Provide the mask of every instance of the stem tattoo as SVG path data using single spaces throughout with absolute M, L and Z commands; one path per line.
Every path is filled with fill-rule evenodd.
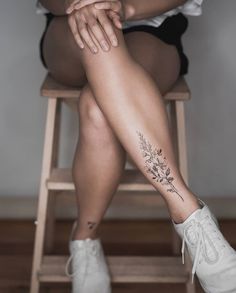
M 151 173 L 153 180 L 154 178 L 157 182 L 167 186 L 167 191 L 172 193 L 176 193 L 181 199 L 183 201 L 184 201 L 183 197 L 180 195 L 178 191 L 173 184 L 174 179 L 170 174 L 170 169 L 167 165 L 166 161 L 166 157 L 164 156 L 163 155 L 162 149 L 153 148 L 151 144 L 146 140 L 141 132 L 137 131 L 136 131 L 139 137 L 140 141 L 140 146 L 142 153 L 143 157 L 145 157 L 145 168 L 147 173 Z

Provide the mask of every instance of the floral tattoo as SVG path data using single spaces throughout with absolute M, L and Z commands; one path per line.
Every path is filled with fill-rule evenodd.
M 151 144 L 146 140 L 141 132 L 137 131 L 136 131 L 140 139 L 140 149 L 141 147 L 143 157 L 145 157 L 145 168 L 147 173 L 151 173 L 153 180 L 154 178 L 157 182 L 167 186 L 167 191 L 172 193 L 176 193 L 181 199 L 183 201 L 184 201 L 183 197 L 180 195 L 178 191 L 173 184 L 174 179 L 170 174 L 170 169 L 167 165 L 166 161 L 166 157 L 164 156 L 163 155 L 162 149 L 153 148 Z

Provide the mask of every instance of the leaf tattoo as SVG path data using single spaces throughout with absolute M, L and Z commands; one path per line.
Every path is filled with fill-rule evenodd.
M 166 185 L 168 189 L 167 190 L 168 192 L 175 193 L 180 197 L 182 201 L 184 201 L 183 197 L 180 195 L 178 191 L 172 183 L 174 179 L 170 174 L 170 168 L 167 166 L 166 159 L 163 155 L 162 149 L 153 148 L 151 144 L 146 140 L 141 132 L 137 131 L 136 131 L 139 137 L 140 141 L 140 147 L 142 151 L 142 154 L 145 159 L 145 167 L 146 171 L 152 175 L 152 179 L 156 179 L 155 180 L 163 185 Z

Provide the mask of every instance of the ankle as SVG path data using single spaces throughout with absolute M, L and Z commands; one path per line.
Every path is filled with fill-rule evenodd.
M 71 240 L 84 240 L 87 238 L 94 239 L 99 238 L 98 234 L 99 222 L 95 223 L 96 222 L 86 221 L 88 222 L 82 221 L 78 218 L 74 223 L 71 233 Z
M 88 238 L 93 239 L 99 238 L 98 237 L 98 236 L 95 232 L 94 234 L 88 233 L 82 233 L 78 232 L 80 233 L 75 233 L 72 239 L 73 240 L 84 240 Z
M 92 230 L 82 229 L 80 227 L 76 227 L 76 228 L 72 236 L 72 240 L 83 240 L 87 238 L 95 239 L 98 238 L 98 234 L 96 229 Z
M 202 207 L 197 200 L 194 200 L 186 204 L 186 208 L 185 206 L 184 210 L 182 206 L 181 209 L 175 211 L 171 213 L 171 217 L 173 221 L 177 224 L 182 223 L 194 212 L 198 209 L 201 209 Z

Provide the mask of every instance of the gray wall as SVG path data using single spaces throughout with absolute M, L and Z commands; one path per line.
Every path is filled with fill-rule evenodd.
M 187 105 L 187 130 L 189 154 L 190 180 L 191 186 L 194 192 L 202 196 L 219 196 L 223 195 L 232 196 L 236 195 L 235 165 L 236 161 L 234 152 L 236 144 L 235 115 L 236 103 L 235 91 L 236 61 L 235 54 L 236 48 L 234 11 L 236 11 L 236 2 L 232 0 L 224 1 L 216 0 L 204 2 L 203 17 L 190 17 L 190 27 L 184 38 L 185 49 L 191 61 L 190 71 L 187 78 L 192 90 L 193 98 Z M 35 15 L 34 6 L 34 1 L 24 0 L 19 1 L 9 0 L 0 2 L 0 65 L 0 87 L 1 91 L 0 108 L 0 195 L 18 196 L 37 195 L 40 177 L 46 110 L 46 99 L 39 97 L 39 88 L 45 73 L 38 57 L 38 41 L 44 26 L 44 17 Z M 77 134 L 77 117 L 69 112 L 67 108 L 63 108 L 63 115 L 64 125 L 63 129 L 62 150 L 65 154 L 61 159 L 61 165 L 66 166 L 71 165 Z

